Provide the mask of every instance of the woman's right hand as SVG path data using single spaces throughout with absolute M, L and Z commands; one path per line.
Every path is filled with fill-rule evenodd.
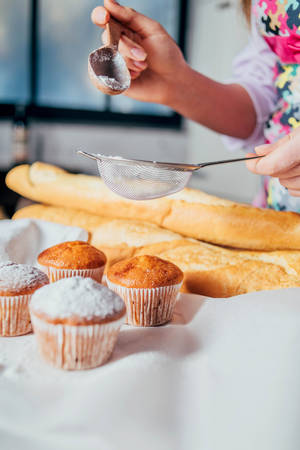
M 122 6 L 113 0 L 104 0 L 104 7 L 96 7 L 92 12 L 91 19 L 97 26 L 104 27 L 109 20 L 110 15 L 116 19 L 124 25 L 124 34 L 122 34 L 119 45 L 119 50 L 125 59 L 132 78 L 131 86 L 124 94 L 137 100 L 159 103 L 168 105 L 172 103 L 172 94 L 176 88 L 176 77 L 180 76 L 181 71 L 187 66 L 181 51 L 176 43 L 161 25 L 157 22 L 141 14 L 130 8 Z M 106 34 L 104 31 L 103 36 L 103 41 L 106 45 Z

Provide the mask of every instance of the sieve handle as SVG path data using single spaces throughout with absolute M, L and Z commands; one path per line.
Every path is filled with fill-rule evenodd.
M 199 169 L 208 166 L 222 164 L 230 163 L 235 162 L 244 161 L 253 159 L 257 159 L 262 157 L 265 155 L 259 155 L 252 157 L 241 158 L 233 159 L 229 159 L 216 161 L 199 164 L 197 165 Z
M 82 156 L 87 157 L 94 160 L 98 160 L 101 161 L 101 158 L 100 158 L 93 154 L 88 153 L 84 151 L 78 150 L 77 153 L 78 154 Z

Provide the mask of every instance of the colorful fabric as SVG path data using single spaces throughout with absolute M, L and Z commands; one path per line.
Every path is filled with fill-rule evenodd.
M 244 141 L 228 137 L 225 142 L 234 150 L 238 145 L 248 149 L 263 142 L 271 143 L 276 141 L 289 133 L 300 125 L 300 0 L 253 0 L 252 15 L 252 37 L 250 43 L 243 53 L 239 55 L 234 64 L 235 75 L 233 81 L 243 85 L 252 99 L 257 115 L 257 126 L 252 136 Z M 263 188 L 255 200 L 255 204 L 262 207 L 266 205 L 277 210 L 288 210 L 300 212 L 300 199 L 289 195 L 287 189 L 280 185 L 278 179 L 266 178 L 263 183 Z
M 297 128 L 300 124 L 300 13 L 300 2 L 295 0 L 257 0 L 253 7 L 253 12 L 257 20 L 259 31 L 271 49 L 277 56 L 278 60 L 274 68 L 274 84 L 276 88 L 278 98 L 275 110 L 267 122 L 265 128 L 265 137 L 267 142 L 273 142 L 283 136 L 290 133 L 292 129 Z
M 277 93 L 277 103 L 274 110 L 265 124 L 264 133 L 266 142 L 271 143 L 288 134 L 300 125 L 300 12 L 300 2 L 295 0 L 259 0 L 254 2 L 253 11 L 258 27 L 260 33 L 269 46 L 272 52 L 276 54 L 277 60 L 274 69 L 274 83 Z M 267 191 L 268 191 L 267 200 L 268 206 L 277 210 L 291 210 L 300 212 L 300 202 L 298 198 L 291 197 L 288 193 L 287 189 L 282 186 L 277 179 L 270 179 Z

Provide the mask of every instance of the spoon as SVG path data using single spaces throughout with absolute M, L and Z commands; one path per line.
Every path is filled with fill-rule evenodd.
M 125 61 L 124 59 L 118 50 L 118 46 L 122 31 L 123 31 L 123 26 L 114 19 L 110 18 L 110 21 L 106 24 L 106 28 L 108 43 L 90 53 L 88 60 L 88 71 L 90 79 L 95 86 L 105 94 L 114 95 L 120 94 L 129 88 L 130 86 L 131 77 Z

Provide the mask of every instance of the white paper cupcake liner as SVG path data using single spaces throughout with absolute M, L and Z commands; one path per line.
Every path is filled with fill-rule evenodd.
M 75 270 L 67 269 L 59 269 L 51 267 L 46 267 L 44 266 L 50 282 L 55 282 L 63 278 L 70 278 L 76 276 L 87 277 L 91 278 L 100 283 L 101 283 L 105 265 L 101 266 L 101 267 L 93 269 L 79 269 Z
M 60 324 L 53 324 L 39 318 L 33 313 L 31 313 L 32 324 L 37 340 L 39 352 L 46 361 L 55 367 L 70 370 L 80 370 L 93 368 L 101 365 L 106 362 L 112 353 L 115 346 L 121 325 L 124 323 L 125 316 L 117 320 L 102 324 L 84 325 L 76 326 Z
M 107 284 L 109 288 L 122 297 L 126 305 L 127 313 L 126 323 L 135 326 L 155 326 L 163 324 L 171 320 L 173 315 L 174 308 L 178 298 L 179 293 L 182 283 L 170 286 L 155 288 L 141 289 L 143 288 L 129 288 L 112 283 L 107 277 Z
M 16 336 L 26 334 L 32 331 L 31 321 L 30 316 L 28 305 L 31 298 L 31 293 L 30 295 L 6 296 L 0 297 L 0 336 Z

